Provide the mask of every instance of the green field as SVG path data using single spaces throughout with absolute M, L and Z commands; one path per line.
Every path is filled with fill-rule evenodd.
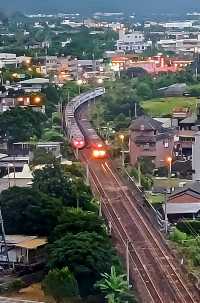
M 141 105 L 144 109 L 146 113 L 154 117 L 162 117 L 171 114 L 174 108 L 179 107 L 189 107 L 193 109 L 194 111 L 196 104 L 196 102 L 197 98 L 193 97 L 168 97 L 166 98 L 157 98 L 145 101 L 142 102 Z

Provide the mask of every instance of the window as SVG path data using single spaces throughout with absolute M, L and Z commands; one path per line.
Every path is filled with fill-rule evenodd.
M 149 150 L 150 146 L 149 142 L 148 144 L 147 142 L 143 147 L 144 150 Z
M 164 142 L 164 147 L 167 148 L 169 147 L 169 143 L 168 142 Z

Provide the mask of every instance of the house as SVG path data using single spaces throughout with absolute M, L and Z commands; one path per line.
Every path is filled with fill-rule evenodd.
M 119 38 L 117 41 L 117 50 L 122 50 L 128 52 L 142 53 L 143 52 L 152 46 L 152 42 L 150 41 L 145 41 L 144 34 L 141 32 L 133 32 L 126 34 L 124 30 L 120 30 L 119 33 Z
M 169 221 L 170 220 L 176 220 L 180 218 L 195 218 L 200 217 L 200 181 L 195 181 L 189 184 L 188 184 L 182 188 L 180 188 L 174 191 L 168 198 L 168 200 L 166 205 L 166 209 Z M 163 208 L 165 209 L 164 205 Z
M 16 171 L 15 163 L 8 163 L 7 168 L 7 170 L 8 174 L 3 177 L 3 182 L 4 186 L 6 181 L 7 185 L 7 188 L 9 188 L 13 186 L 24 187 L 29 187 L 32 183 L 33 176 L 28 164 L 24 164 L 22 171 Z M 0 190 L 1 192 L 1 188 L 0 186 Z
M 47 87 L 49 83 L 49 79 L 41 78 L 33 78 L 28 80 L 20 81 L 19 83 L 24 91 L 28 93 L 33 92 L 40 92 L 42 89 L 43 88 Z
M 174 144 L 174 133 L 173 129 L 163 127 L 161 122 L 157 121 L 150 117 L 146 116 L 141 116 L 132 122 L 129 131 L 130 153 L 130 161 L 133 166 L 135 165 L 140 157 L 146 157 L 150 158 L 154 162 L 156 167 L 161 167 L 166 165 L 166 159 L 170 156 L 172 156 Z
M 178 139 L 177 149 L 182 157 L 190 157 L 192 154 L 192 146 L 195 140 L 195 136 L 196 132 L 200 131 L 200 106 L 197 106 L 197 108 L 196 113 L 193 113 L 187 116 L 187 117 L 183 119 L 179 119 L 179 124 L 178 137 L 179 141 Z
M 184 38 L 186 37 L 180 38 L 178 37 L 174 39 L 162 39 L 157 42 L 157 47 L 166 51 L 170 51 L 177 52 L 177 53 L 181 51 L 192 51 L 194 52 L 196 48 L 199 48 L 200 44 L 200 35 L 198 34 L 197 33 L 196 37 L 188 38 Z
M 32 266 L 44 263 L 45 261 L 45 247 L 47 243 L 47 239 L 45 238 L 40 238 L 36 236 L 13 235 L 6 235 L 5 240 L 8 252 L 8 254 L 9 262 L 13 264 L 15 266 Z M 7 263 L 7 258 L 5 252 L 5 243 L 1 239 L 0 244 L 0 264 L 3 265 Z

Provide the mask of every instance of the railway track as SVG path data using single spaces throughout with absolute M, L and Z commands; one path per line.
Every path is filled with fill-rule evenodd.
M 200 303 L 200 297 L 195 288 L 186 279 L 181 270 L 179 265 L 172 255 L 167 245 L 159 231 L 153 226 L 146 212 L 142 207 L 140 199 L 130 191 L 117 174 L 110 161 L 92 161 L 89 152 L 86 148 L 80 154 L 82 161 L 87 163 L 94 188 L 101 200 L 103 213 L 107 221 L 111 223 L 114 236 L 118 239 L 117 248 L 124 257 L 127 253 L 127 243 L 130 263 L 130 277 L 135 283 L 143 303 Z M 81 119 L 79 115 L 79 125 L 88 141 L 90 141 L 88 127 L 87 114 L 82 107 Z
M 129 196 L 128 191 L 113 172 L 111 166 L 106 163 L 101 163 L 102 169 L 96 168 L 91 168 L 91 175 L 99 193 L 103 200 L 103 210 L 105 210 L 104 214 L 108 220 L 112 220 L 113 227 L 125 249 L 127 245 L 127 240 L 129 243 L 129 250 L 130 260 L 140 274 L 141 281 L 145 286 L 147 291 L 144 298 L 145 303 L 147 292 L 149 296 L 149 302 L 174 303 L 195 303 L 199 302 L 198 295 L 193 293 L 194 291 L 188 287 L 177 267 L 175 267 L 173 258 L 166 249 L 165 245 L 161 245 L 156 236 L 156 233 L 152 233 L 151 227 L 147 225 L 136 206 L 132 202 L 133 197 Z

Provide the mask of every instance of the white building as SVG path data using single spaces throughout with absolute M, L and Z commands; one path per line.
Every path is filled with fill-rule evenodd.
M 193 26 L 193 21 L 181 21 L 177 22 L 171 22 L 161 23 L 159 24 L 165 28 L 176 28 L 180 29 L 189 28 Z
M 6 66 L 13 65 L 17 67 L 17 58 L 16 54 L 8 53 L 0 53 L 0 68 L 2 68 Z
M 117 50 L 129 51 L 137 53 L 141 53 L 152 46 L 152 42 L 150 41 L 145 42 L 144 34 L 141 32 L 134 32 L 126 34 L 122 29 L 120 32 L 119 30 L 119 40 L 117 40 Z
M 17 57 L 16 54 L 10 53 L 0 53 L 0 68 L 11 66 L 15 66 L 16 67 L 19 65 L 17 64 L 22 64 L 24 62 L 28 64 L 30 63 L 31 57 L 23 56 L 21 56 Z
M 195 140 L 192 147 L 192 161 L 193 175 L 193 181 L 200 181 L 200 131 L 195 134 Z
M 200 48 L 200 34 L 198 34 L 196 38 L 191 38 L 165 39 L 161 40 L 157 42 L 157 47 L 165 50 L 166 51 L 175 51 L 175 52 L 183 50 L 186 51 L 192 51 L 194 52 L 196 48 Z

